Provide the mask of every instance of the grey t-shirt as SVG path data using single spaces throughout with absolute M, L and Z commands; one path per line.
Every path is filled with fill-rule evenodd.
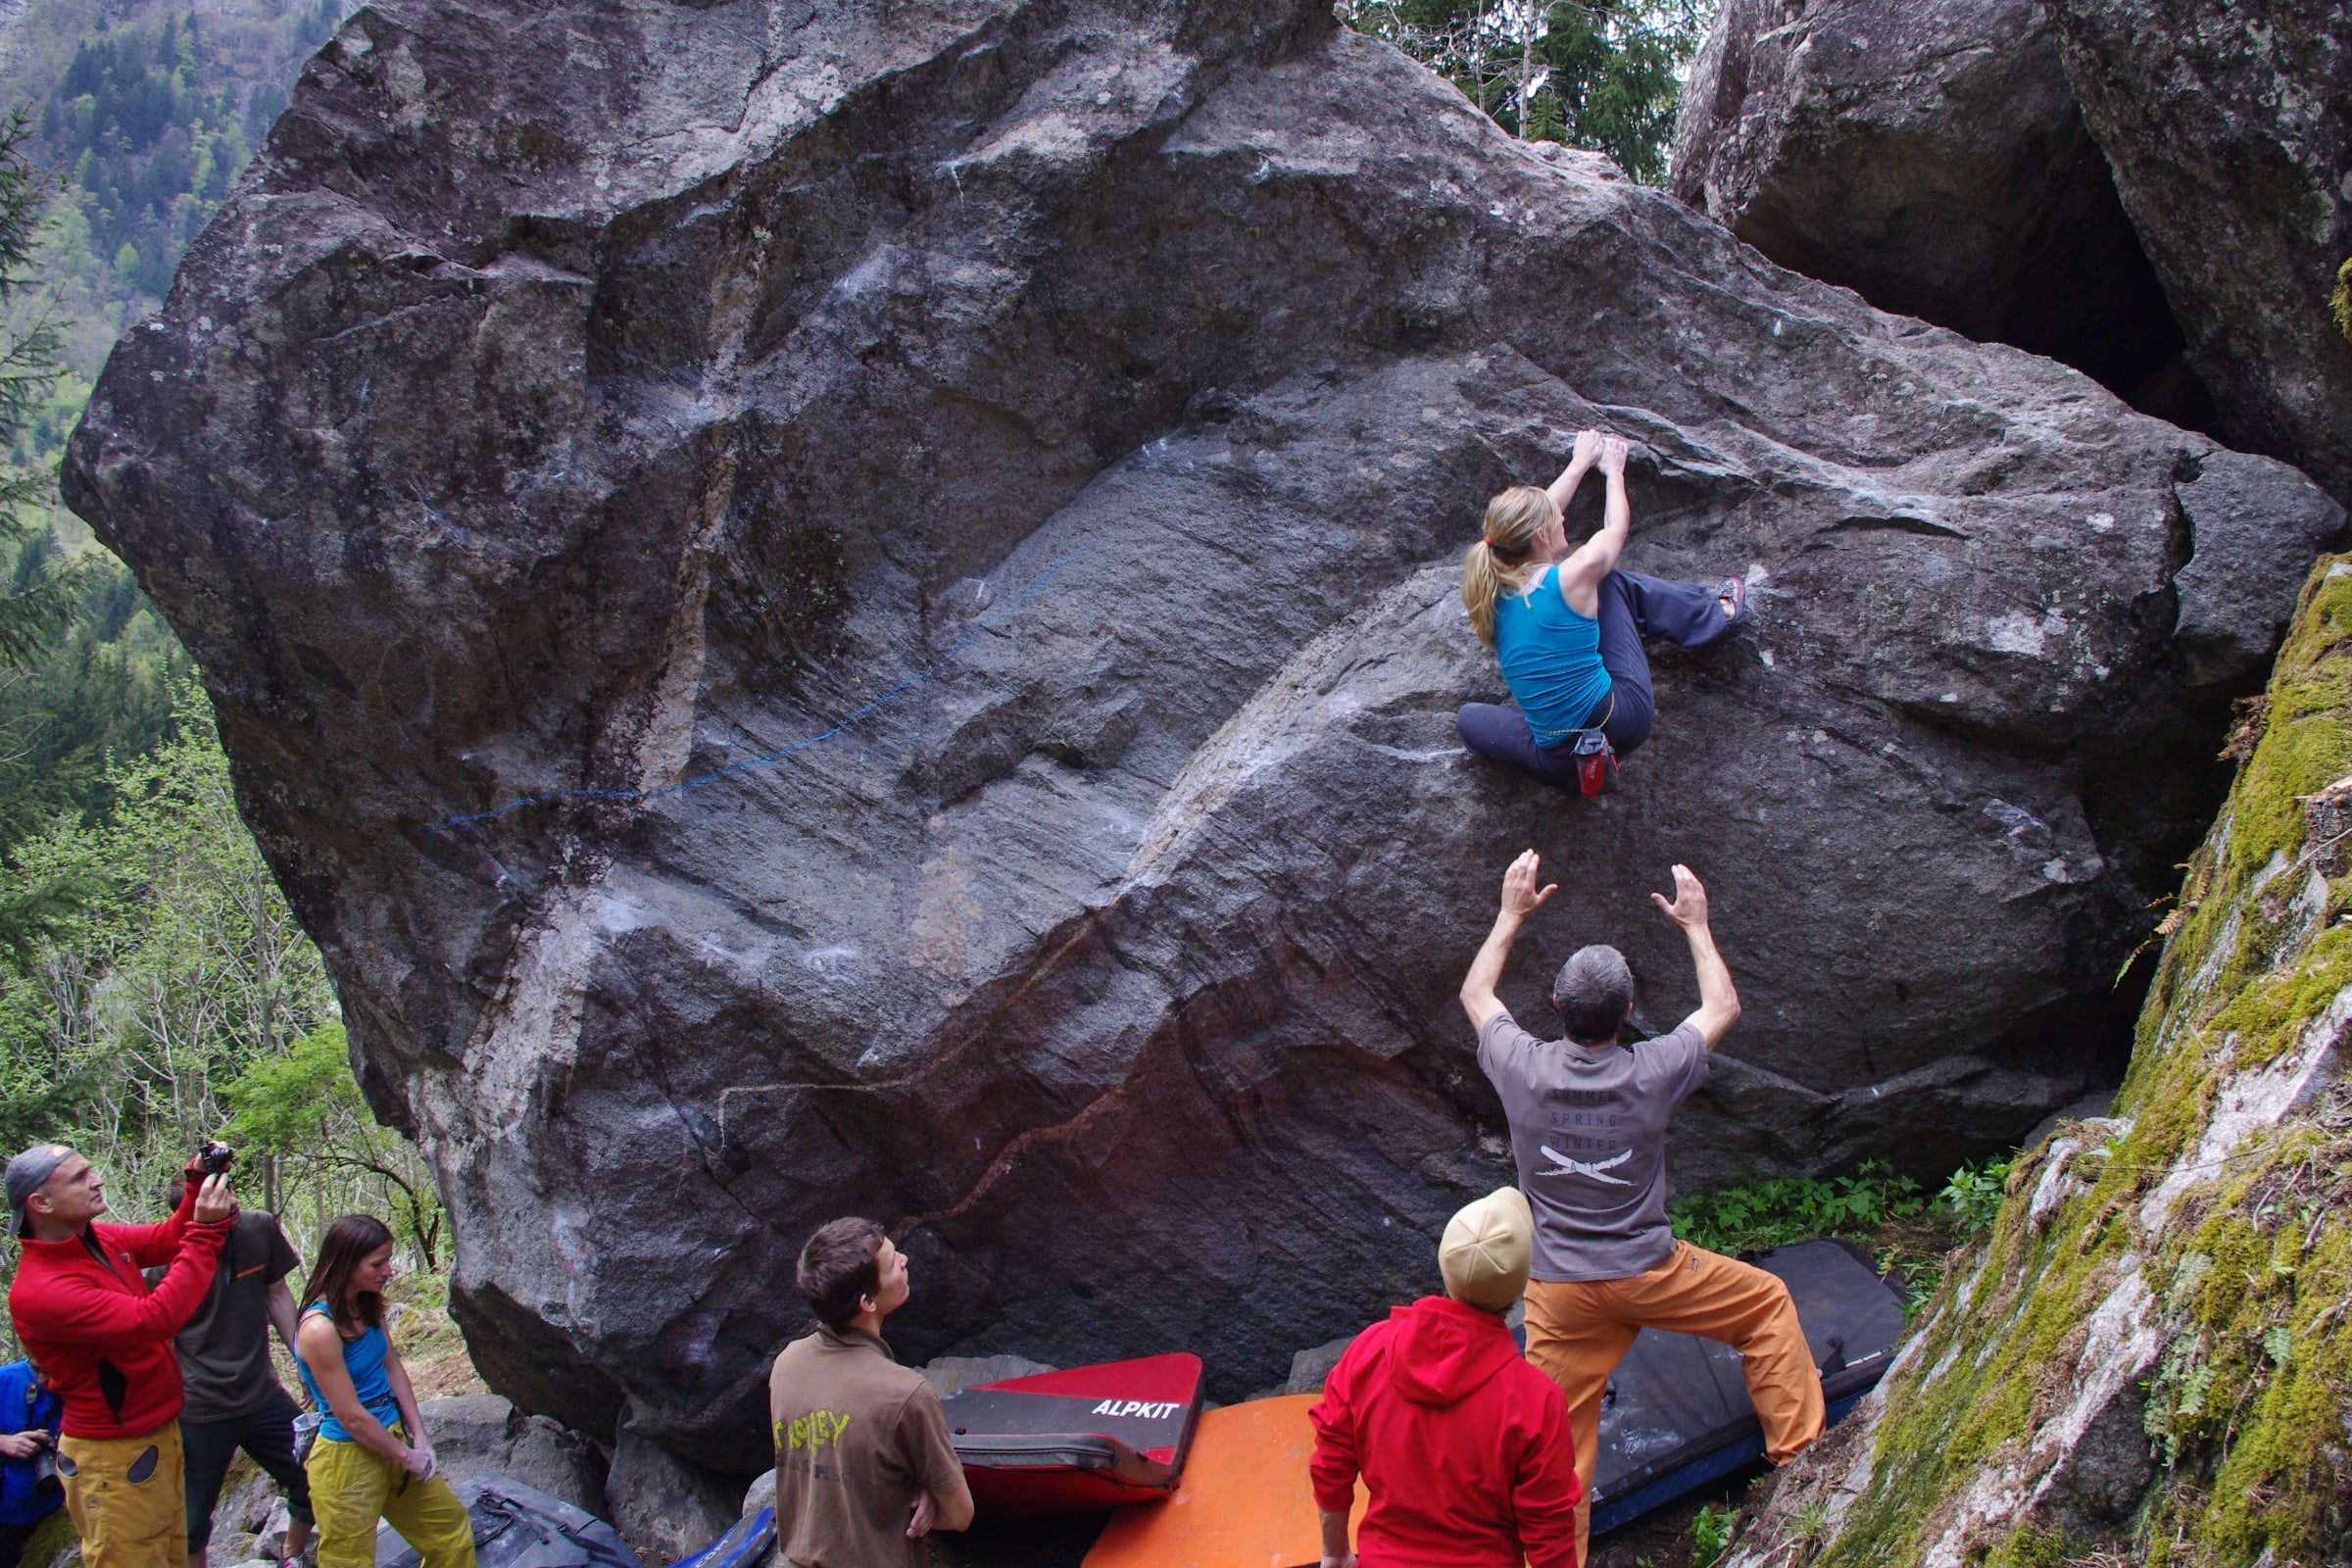
M 198 1423 L 230 1419 L 252 1413 L 280 1391 L 270 1354 L 267 1289 L 297 1267 L 299 1259 L 271 1214 L 258 1209 L 241 1210 L 224 1243 L 213 1287 L 174 1341 L 186 1398 L 180 1418 Z
M 1502 1100 L 1523 1190 L 1536 1215 L 1532 1279 L 1570 1282 L 1627 1278 L 1666 1262 L 1675 1246 L 1665 1213 L 1664 1135 L 1674 1110 L 1708 1078 L 1708 1055 L 1702 1036 L 1689 1025 L 1629 1048 L 1615 1045 L 1592 1049 L 1536 1039 L 1503 1011 L 1481 1029 L 1478 1060 Z

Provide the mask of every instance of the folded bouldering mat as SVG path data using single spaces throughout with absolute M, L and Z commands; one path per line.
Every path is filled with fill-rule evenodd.
M 1746 1391 L 1740 1357 L 1732 1347 L 1691 1336 L 1644 1329 L 1618 1367 L 1604 1396 L 1592 1525 L 1596 1536 L 1764 1458 L 1761 1429 Z M 1904 1330 L 1903 1298 L 1859 1249 L 1839 1240 L 1817 1240 L 1785 1247 L 1746 1259 L 1787 1283 L 1822 1377 L 1829 1422 L 1842 1418 L 1886 1370 Z
M 992 1523 L 1101 1509 L 1167 1495 L 1185 1469 L 1202 1400 L 1202 1364 L 1198 1356 L 1179 1352 L 1023 1377 L 966 1388 L 943 1400 L 952 1440 L 972 1491 L 978 1519 Z
M 524 1484 L 502 1475 L 492 1474 L 455 1483 L 452 1490 L 471 1515 L 477 1568 L 642 1568 L 641 1562 L 610 1524 Z M 421 1554 L 387 1528 L 378 1529 L 376 1568 L 419 1568 Z
M 1307 1568 L 1321 1561 L 1320 1522 L 1307 1476 L 1314 1439 L 1308 1415 L 1320 1396 L 1302 1395 L 1253 1400 L 1205 1412 L 1199 1419 L 1189 1462 L 1173 1492 L 1162 1500 L 1124 1507 L 1113 1515 L 1084 1562 L 1084 1568 Z M 1359 1483 L 1350 1524 L 1350 1541 L 1367 1499 Z

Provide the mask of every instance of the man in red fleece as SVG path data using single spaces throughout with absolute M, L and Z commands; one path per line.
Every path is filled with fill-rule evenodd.
M 129 1226 L 95 1223 L 106 1210 L 102 1180 L 84 1157 L 61 1145 L 37 1145 L 10 1160 L 4 1179 L 22 1253 L 8 1300 L 12 1324 L 27 1354 L 41 1366 L 65 1406 L 58 1467 L 86 1568 L 184 1568 L 186 1518 L 178 1415 L 183 1396 L 172 1338 L 207 1297 L 235 1206 L 223 1174 L 207 1177 L 191 1163 L 176 1212 L 159 1225 Z M 170 1265 L 152 1293 L 140 1270 Z
M 1359 1334 L 1329 1376 L 1321 1402 L 1310 1412 L 1316 1437 L 1309 1472 L 1323 1529 L 1323 1568 L 1578 1568 L 1576 1448 L 1557 1385 L 1523 1359 L 1502 1317 L 1526 1291 L 1534 1233 L 1533 1211 L 1518 1189 L 1504 1188 L 1462 1209 L 1447 1223 L 1439 1261 L 1447 1296 L 1424 1298 Z M 1353 1553 L 1348 1550 L 1348 1518 L 1359 1473 L 1370 1495 Z

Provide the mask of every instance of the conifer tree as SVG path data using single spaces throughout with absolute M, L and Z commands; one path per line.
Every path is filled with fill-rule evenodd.
M 49 191 L 24 150 L 34 125 L 21 110 L 0 122 L 0 317 L 7 319 L 0 327 L 0 449 L 10 448 L 36 414 L 59 373 L 59 337 L 44 314 L 28 316 L 32 255 Z M 0 668 L 23 668 L 71 618 L 85 585 L 77 568 L 53 566 L 36 574 L 20 572 L 7 592 L 0 593 Z M 47 494 L 51 476 L 42 470 L 0 473 L 0 541 L 20 560 L 34 548 L 46 525 L 25 519 L 23 510 Z

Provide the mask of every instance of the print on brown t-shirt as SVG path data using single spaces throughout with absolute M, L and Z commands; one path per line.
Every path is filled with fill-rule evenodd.
M 924 1543 L 906 1534 L 918 1495 L 951 1492 L 962 1477 L 938 1395 L 920 1374 L 896 1363 L 883 1341 L 855 1330 L 840 1332 L 823 1328 L 785 1347 L 770 1375 L 770 1414 L 776 1457 L 776 1528 L 781 1556 L 795 1568 L 921 1568 L 926 1556 Z

